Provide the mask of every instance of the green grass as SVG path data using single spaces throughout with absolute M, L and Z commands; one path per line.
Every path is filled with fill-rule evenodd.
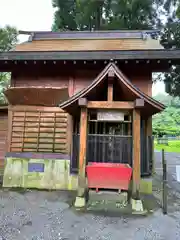
M 161 150 L 163 149 L 167 152 L 171 152 L 180 153 L 180 140 L 175 140 L 171 141 L 168 141 L 168 146 L 163 144 L 157 144 L 157 140 L 156 142 L 155 140 L 154 147 L 156 150 Z

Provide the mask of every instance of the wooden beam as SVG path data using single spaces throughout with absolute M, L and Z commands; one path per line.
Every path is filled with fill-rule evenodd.
M 136 99 L 135 102 L 135 108 L 139 108 L 144 107 L 145 103 L 144 99 L 138 98 L 140 99 Z
M 114 69 L 110 69 L 108 72 L 108 80 L 109 78 L 112 79 L 116 76 L 115 75 Z
M 31 112 L 37 111 L 50 112 L 54 111 L 52 112 L 61 112 L 65 114 L 66 115 L 68 114 L 65 111 L 58 107 L 53 107 L 37 106 L 21 105 L 10 105 L 9 107 L 8 105 L 8 110 L 17 111 L 15 112 L 26 111 L 31 111 L 29 112 L 33 111 Z
M 81 98 L 79 99 L 78 100 L 78 105 L 82 107 L 86 107 L 88 102 L 86 98 Z
M 107 97 L 108 99 L 106 100 L 111 101 L 113 101 L 113 83 L 115 75 L 114 70 L 115 69 L 109 69 L 108 74 L 108 91 L 107 89 L 108 93 L 107 91 Z
M 87 105 L 88 108 L 95 109 L 134 109 L 134 102 L 127 102 L 111 101 L 89 101 Z
M 141 118 L 140 116 L 140 112 L 138 109 L 134 109 L 133 112 L 133 193 L 134 197 L 139 197 L 140 180 L 141 174 L 141 168 L 140 170 L 141 164 L 141 154 L 140 131 L 140 122 Z
M 86 160 L 87 136 L 87 117 L 88 113 L 87 108 L 83 107 L 81 108 L 80 125 L 80 132 L 79 155 L 79 168 L 78 185 L 78 195 L 79 197 L 83 197 L 85 192 L 86 184 L 85 174 Z
M 106 100 L 110 101 L 113 101 L 113 84 L 112 83 L 108 83 L 108 99 Z

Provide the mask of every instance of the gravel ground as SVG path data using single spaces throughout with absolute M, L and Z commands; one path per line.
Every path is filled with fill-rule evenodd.
M 68 205 L 69 197 L 67 192 L 54 192 L 32 191 L 22 192 L 6 191 L 0 190 L 0 240 L 36 240 L 40 239 L 49 240 L 56 240 L 60 239 L 65 240 L 76 240 L 95 239 L 128 240 L 152 240 L 156 239 L 167 240 L 174 239 L 172 240 L 180 239 L 180 210 L 178 198 L 172 204 L 177 206 L 166 216 L 163 215 L 160 210 L 147 217 L 117 217 L 99 216 L 87 213 L 80 213 L 74 212 Z M 155 155 L 159 160 L 159 152 Z M 172 175 L 173 171 L 168 173 Z
M 176 153 L 165 153 L 165 159 L 167 163 L 167 173 L 168 183 L 171 188 L 175 191 L 180 193 L 180 183 L 176 181 L 176 165 L 180 165 L 180 154 Z M 157 152 L 155 153 L 156 165 L 156 171 L 159 176 L 163 175 L 162 174 L 162 167 L 161 152 Z

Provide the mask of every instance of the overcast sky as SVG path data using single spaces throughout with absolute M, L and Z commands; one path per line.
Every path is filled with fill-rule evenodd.
M 51 30 L 51 28 L 53 21 L 53 16 L 54 10 L 52 7 L 51 0 L 0 0 L 0 27 L 4 26 L 8 24 L 14 26 L 19 30 L 40 31 L 47 30 Z M 159 92 L 164 92 L 164 85 L 161 83 L 157 83 L 153 88 L 153 95 L 155 95 Z M 26 40 L 27 37 L 21 35 L 20 40 L 21 41 Z
M 32 31 L 45 30 L 51 30 L 51 28 L 53 20 L 53 11 L 54 11 L 52 7 L 51 0 L 0 0 L 0 26 L 3 26 L 8 24 L 14 26 L 19 30 L 28 30 Z M 22 38 L 21 36 L 20 41 L 24 40 L 23 36 Z

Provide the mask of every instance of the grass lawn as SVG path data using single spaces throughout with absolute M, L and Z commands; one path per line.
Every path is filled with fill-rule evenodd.
M 178 153 L 179 152 L 180 154 L 180 140 L 171 140 L 173 141 L 168 141 L 168 146 L 163 144 L 157 144 L 157 140 L 156 142 L 155 140 L 154 147 L 156 150 L 160 150 L 164 149 L 166 152 L 174 152 Z

